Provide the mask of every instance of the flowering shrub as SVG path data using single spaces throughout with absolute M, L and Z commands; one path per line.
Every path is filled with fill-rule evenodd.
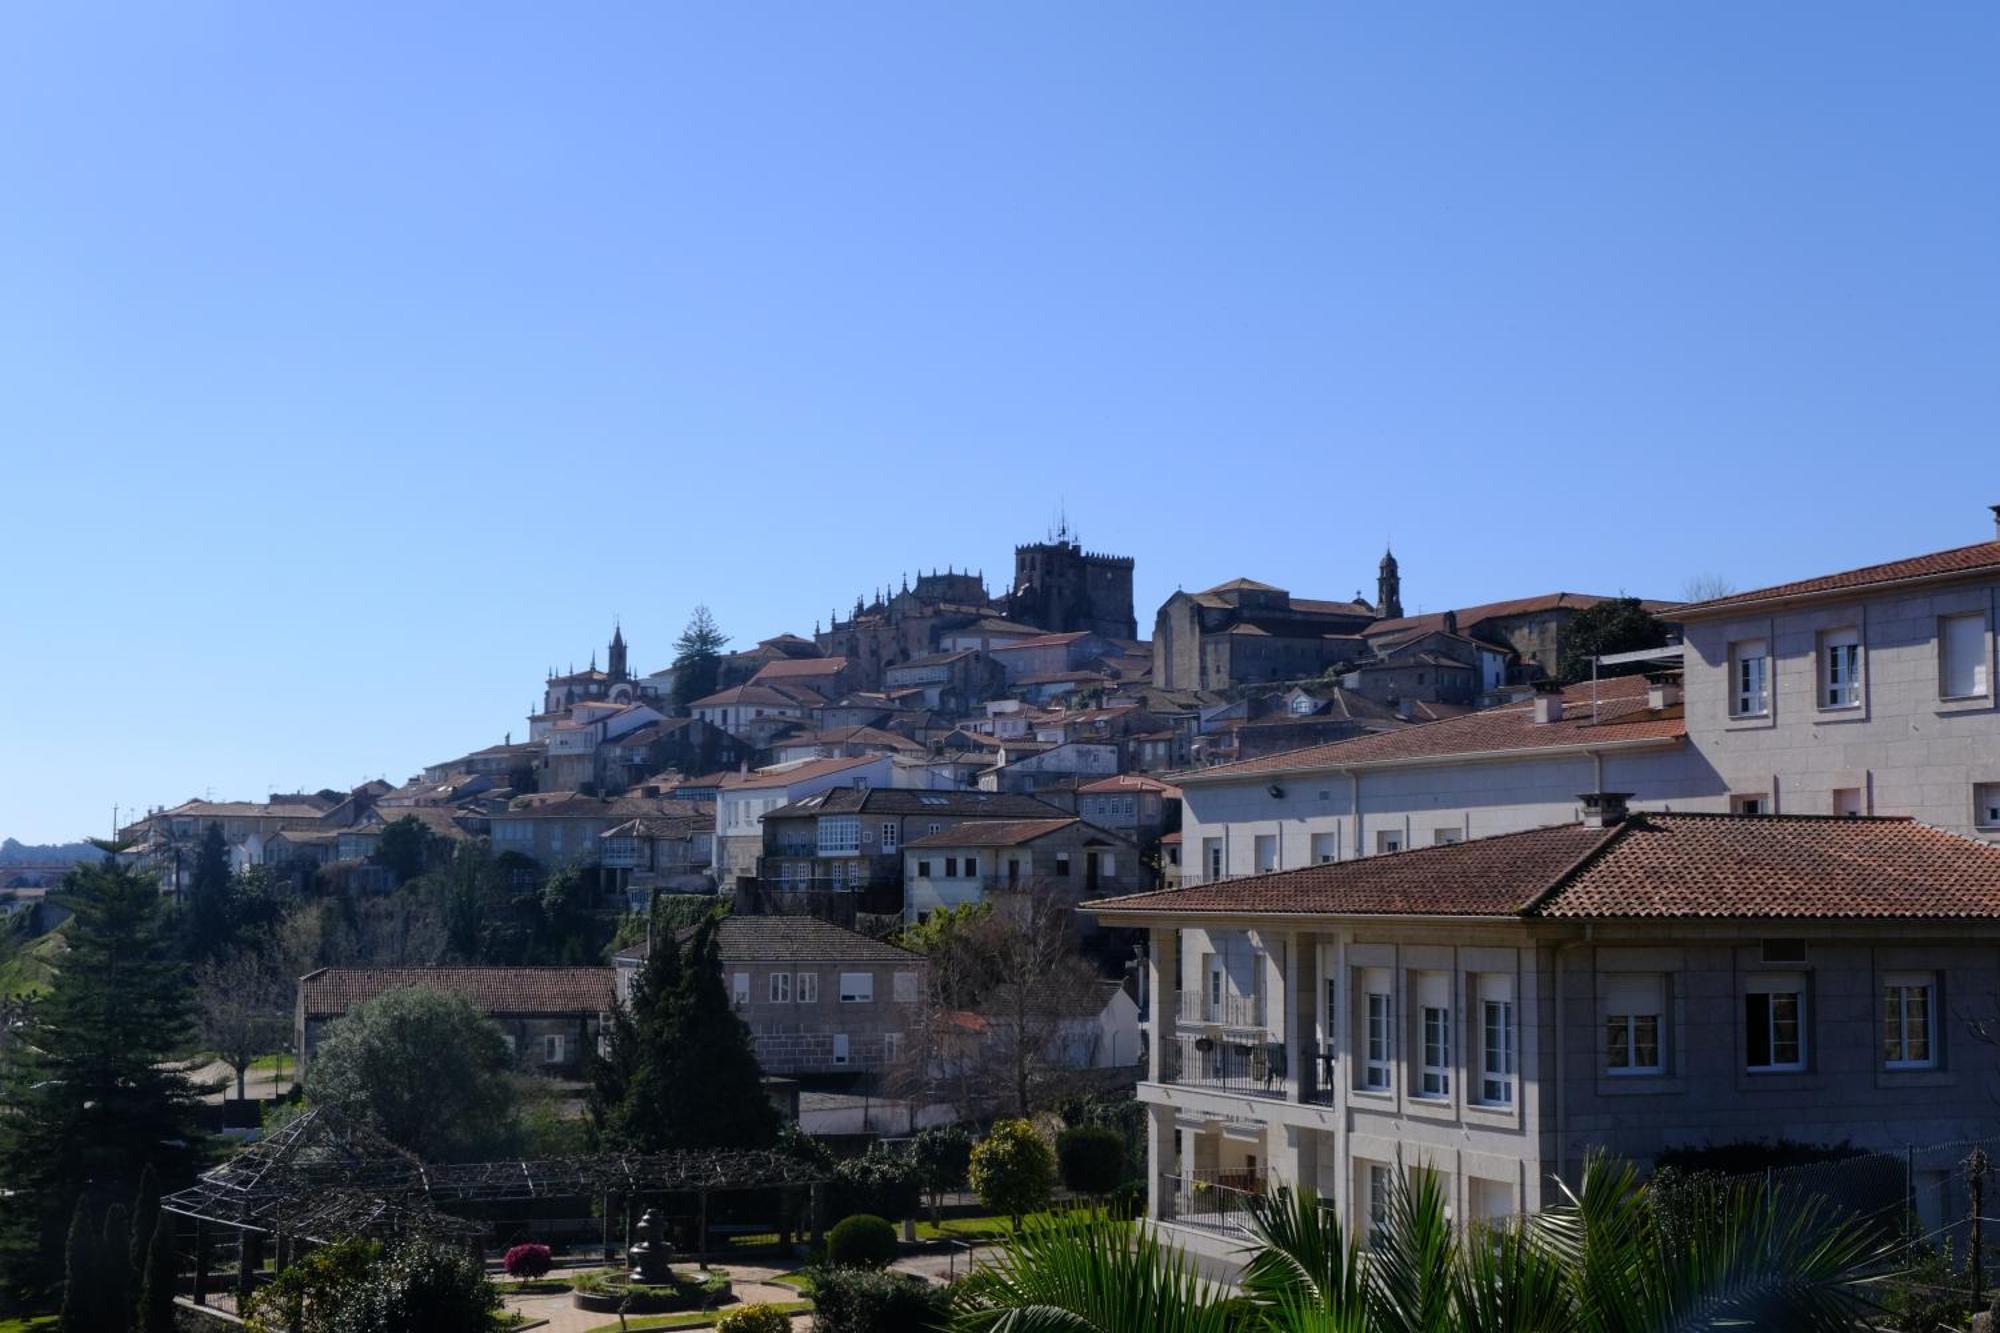
M 552 1269 L 553 1263 L 550 1247 L 539 1243 L 524 1243 L 510 1248 L 503 1257 L 503 1270 L 511 1277 L 522 1279 L 536 1279 L 544 1276 Z
M 774 1306 L 767 1304 L 751 1304 L 723 1314 L 716 1324 L 717 1333 L 790 1333 L 791 1319 Z

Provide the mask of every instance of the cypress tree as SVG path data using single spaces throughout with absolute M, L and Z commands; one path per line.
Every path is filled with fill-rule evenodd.
M 173 1333 L 175 1326 L 174 1304 L 177 1264 L 171 1217 L 161 1212 L 157 1218 L 147 1251 L 138 1305 L 133 1323 L 134 1333 Z
M 62 1282 L 63 1228 L 87 1190 L 95 1200 L 129 1197 L 149 1164 L 169 1189 L 191 1179 L 201 1150 L 198 1091 L 171 1059 L 193 1041 L 193 991 L 162 927 L 159 889 L 152 879 L 109 861 L 72 868 L 57 900 L 74 914 L 64 928 L 66 945 L 50 989 L 29 1011 L 25 1026 L 0 1058 L 0 1103 L 12 1112 L 0 1117 L 0 1178 L 13 1193 L 0 1213 L 0 1293 L 21 1308 L 47 1308 Z
M 145 1273 L 153 1233 L 161 1215 L 159 1179 L 155 1169 L 149 1161 L 142 1170 L 131 1217 L 131 1242 L 129 1254 L 130 1270 L 135 1276 Z
M 695 928 L 682 963 L 674 1010 L 681 1037 L 682 1075 L 668 1082 L 671 1147 L 685 1149 L 770 1147 L 776 1142 L 780 1120 L 762 1085 L 751 1034 L 732 1006 L 723 978 L 718 936 L 723 917 L 712 914 Z
M 99 1291 L 94 1272 L 95 1237 L 86 1200 L 79 1198 L 75 1205 L 63 1251 L 64 1267 L 63 1297 L 58 1319 L 60 1333 L 104 1333 L 100 1309 L 95 1299 Z
M 227 944 L 232 931 L 234 888 L 227 847 L 220 823 L 211 821 L 206 827 L 191 876 L 182 924 L 186 957 L 198 961 L 205 960 L 219 954 Z
M 110 1329 L 124 1329 L 130 1326 L 133 1300 L 134 1276 L 129 1257 L 133 1241 L 129 1211 L 124 1204 L 113 1204 L 106 1211 L 96 1267 L 100 1284 L 97 1299 L 101 1309 L 111 1320 Z

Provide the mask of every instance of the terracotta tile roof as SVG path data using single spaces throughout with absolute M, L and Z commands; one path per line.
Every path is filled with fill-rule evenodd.
M 1082 794 L 1122 794 L 1138 791 L 1152 792 L 1175 797 L 1181 795 L 1178 787 L 1143 774 L 1129 773 L 1101 779 L 1079 786 L 1078 791 Z
M 514 798 L 507 810 L 498 813 L 493 817 L 509 819 L 536 818 L 589 818 L 622 820 L 645 817 L 674 817 L 691 816 L 701 812 L 694 802 L 669 799 L 629 796 L 602 798 L 571 792 L 556 792 L 526 795 Z
M 738 790 L 780 787 L 881 762 L 883 755 L 867 755 L 811 760 L 744 773 L 731 773 L 723 776 L 718 785 L 727 790 Z
M 1641 918 L 1825 919 L 2000 919 L 2000 848 L 1901 818 L 1644 813 L 1604 830 L 1573 824 L 1157 892 L 1100 900 L 1090 909 L 1140 913 L 1481 916 L 1560 919 Z
M 858 725 L 810 731 L 805 731 L 775 739 L 772 743 L 773 749 L 812 745 L 860 744 L 876 746 L 886 750 L 901 752 L 921 752 L 923 747 L 906 737 L 870 726 Z
M 1365 618 L 1375 617 L 1374 608 L 1363 602 L 1332 601 L 1303 598 L 1292 598 L 1289 603 L 1292 609 L 1310 614 L 1321 615 L 1344 615 Z
M 1681 608 L 1677 616 L 1682 619 L 1721 613 L 1761 603 L 1862 590 L 1882 585 L 1981 574 L 2000 575 L 2000 541 L 1990 541 L 1910 558 L 1725 596 Z
M 1603 595 L 1556 592 L 1458 608 L 1452 611 L 1463 631 L 1485 620 L 1525 615 L 1560 609 L 1581 610 L 1612 598 Z M 1442 629 L 1447 611 L 1377 621 L 1363 633 L 1371 639 L 1413 631 Z M 1641 598 L 1641 605 L 1652 612 L 1678 611 L 1678 603 Z
M 390 990 L 413 987 L 460 995 L 488 1014 L 596 1014 L 610 1009 L 613 998 L 613 969 L 602 967 L 491 968 L 483 967 L 443 967 L 435 968 L 324 968 L 300 978 L 297 986 L 307 1017 L 336 1017 Z
M 752 678 L 752 684 L 768 684 L 774 681 L 808 679 L 835 675 L 848 669 L 849 661 L 845 656 L 788 658 L 771 661 L 762 666 Z
M 1536 915 L 1555 917 L 1969 918 L 2000 916 L 2000 848 L 1903 818 L 1864 818 L 1825 816 L 1746 816 L 1649 813 L 1627 821 L 1608 850 L 1575 872 L 1537 910 Z
M 1073 816 L 1005 822 L 971 822 L 907 841 L 903 846 L 910 848 L 983 846 L 1018 846 L 1083 822 Z
M 725 964 L 771 962 L 841 962 L 922 965 L 924 956 L 815 918 L 791 915 L 729 915 L 724 918 L 718 930 L 717 944 L 720 961 Z M 619 951 L 617 959 L 643 960 L 649 951 L 641 944 Z M 878 999 L 890 999 L 888 994 L 878 992 Z M 691 929 L 680 933 L 684 939 Z
M 1217 594 L 1234 591 L 1276 592 L 1283 591 L 1274 586 L 1244 577 L 1240 577 L 1204 590 L 1203 594 Z
M 1591 682 L 1568 687 L 1563 693 L 1564 715 L 1560 721 L 1536 724 L 1532 702 L 1480 710 L 1429 722 L 1187 772 L 1176 776 L 1185 784 L 1270 773 L 1319 771 L 1371 764 L 1418 761 L 1493 752 L 1580 747 L 1630 741 L 1675 741 L 1686 735 L 1682 709 L 1678 705 L 1654 712 L 1647 707 L 1647 681 L 1634 675 L 1598 682 L 1594 717 Z
M 1029 794 L 961 790 L 929 790 L 917 788 L 871 788 L 837 787 L 791 803 L 763 815 L 765 821 L 857 812 L 874 815 L 932 815 L 949 818 L 1018 820 L 1043 818 L 1068 819 L 1068 814 L 1060 808 Z

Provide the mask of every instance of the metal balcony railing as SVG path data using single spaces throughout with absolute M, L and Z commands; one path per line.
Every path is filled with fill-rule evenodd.
M 1190 1025 L 1208 1025 L 1247 1028 L 1260 1028 L 1264 1026 L 1264 1003 L 1261 994 L 1242 995 L 1229 993 L 1215 998 L 1202 991 L 1181 991 L 1179 1006 L 1179 1022 Z
M 1266 1033 L 1262 1038 L 1249 1040 L 1206 1036 L 1183 1036 L 1169 1049 L 1176 1055 L 1162 1071 L 1162 1080 L 1176 1085 L 1280 1100 L 1288 1096 L 1292 1085 L 1287 1071 L 1287 1054 L 1283 1043 Z
M 1228 1232 L 1250 1232 L 1255 1202 L 1267 1191 L 1268 1179 L 1262 1168 L 1197 1170 L 1162 1176 L 1160 1196 L 1168 1205 L 1168 1218 L 1176 1223 Z

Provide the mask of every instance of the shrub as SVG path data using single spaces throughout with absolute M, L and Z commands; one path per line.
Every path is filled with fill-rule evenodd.
M 827 1234 L 827 1262 L 836 1267 L 883 1268 L 893 1261 L 898 1251 L 898 1242 L 894 1226 L 883 1218 L 868 1214 L 857 1214 L 841 1220 Z
M 790 1333 L 791 1319 L 770 1304 L 750 1304 L 723 1314 L 716 1323 L 716 1333 Z
M 1021 1217 L 1048 1204 L 1056 1166 L 1048 1146 L 1025 1119 L 999 1120 L 973 1150 L 970 1165 L 970 1183 L 986 1207 L 1008 1216 L 1018 1226 Z
M 945 1329 L 952 1305 L 951 1292 L 914 1277 L 879 1270 L 834 1268 L 817 1270 L 813 1276 L 814 1314 L 811 1333 L 929 1333 Z
M 248 1314 L 249 1327 L 263 1333 L 487 1333 L 501 1305 L 498 1293 L 484 1275 L 483 1266 L 461 1247 L 419 1237 L 386 1252 L 372 1241 L 349 1240 L 315 1250 L 253 1295 Z
M 867 1213 L 896 1222 L 916 1215 L 923 1180 L 917 1164 L 910 1158 L 877 1143 L 864 1155 L 839 1162 L 834 1168 L 830 1199 L 834 1218 Z
M 916 1165 L 924 1188 L 931 1193 L 933 1209 L 937 1207 L 941 1193 L 961 1189 L 965 1186 L 974 1141 L 970 1133 L 959 1124 L 928 1127 L 917 1135 L 912 1146 L 912 1159 Z
M 1086 1125 L 1065 1130 L 1057 1137 L 1055 1151 L 1063 1184 L 1073 1192 L 1094 1197 L 1107 1195 L 1117 1188 L 1123 1178 L 1126 1154 L 1123 1136 L 1113 1129 L 1101 1126 Z
M 554 1267 L 551 1251 L 547 1245 L 538 1243 L 525 1243 L 511 1247 L 503 1256 L 503 1269 L 511 1277 L 523 1279 L 536 1279 L 544 1276 Z

